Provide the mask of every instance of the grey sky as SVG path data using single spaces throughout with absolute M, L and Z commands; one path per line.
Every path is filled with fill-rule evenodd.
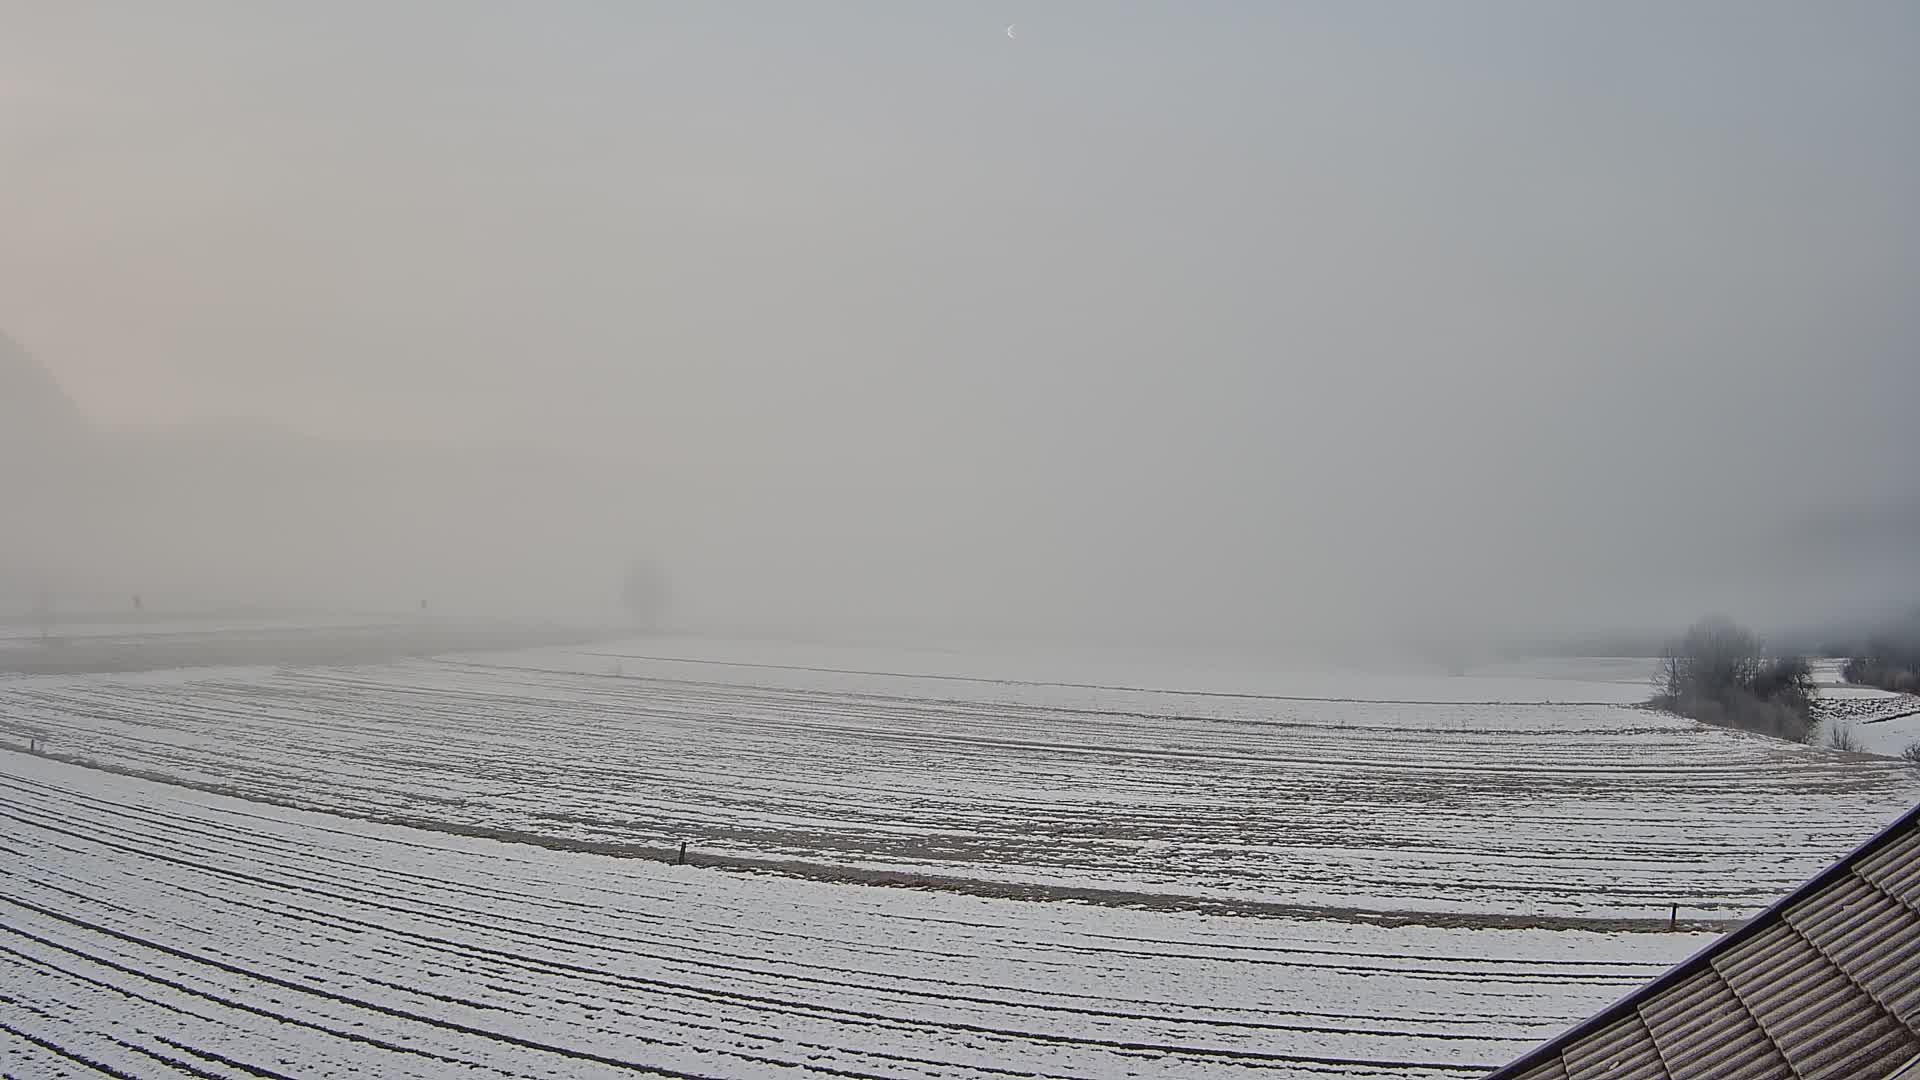
M 659 548 L 688 575 L 807 610 L 831 590 L 850 611 L 1085 625 L 1123 621 L 1254 634 L 1327 619 L 1568 626 L 1680 618 L 1705 604 L 1766 619 L 1874 601 L 1920 545 L 1840 558 L 1809 538 L 1809 517 L 1920 497 L 1912 404 L 1920 387 L 1920 9 L 1909 3 L 1250 4 L 0 3 L 0 321 L 109 427 L 247 417 L 323 437 L 518 446 L 625 463 Z

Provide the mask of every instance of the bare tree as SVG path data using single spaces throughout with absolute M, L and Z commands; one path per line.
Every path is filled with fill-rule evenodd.
M 1714 697 L 1732 689 L 1752 685 L 1761 668 L 1762 648 L 1758 637 L 1726 616 L 1715 615 L 1701 619 L 1688 629 L 1682 638 L 1670 647 L 1663 663 L 1667 692 L 1677 698 L 1692 695 Z
M 1765 660 L 1759 637 L 1725 616 L 1710 616 L 1697 622 L 1667 648 L 1656 676 L 1655 706 L 1698 720 L 1798 740 L 1808 739 L 1815 686 L 1808 661 L 1799 656 Z

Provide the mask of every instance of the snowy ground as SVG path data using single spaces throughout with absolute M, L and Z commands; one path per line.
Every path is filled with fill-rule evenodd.
M 831 884 L 555 851 L 321 816 L 0 752 L 0 854 L 0 1070 L 11 1076 L 169 1076 L 590 1077 L 603 1075 L 917 1077 L 1462 1077 L 1511 1057 L 1701 946 L 1707 934 L 1379 927 L 1342 921 L 1244 918 L 987 899 L 914 890 Z
M 1829 728 L 1844 728 L 1865 752 L 1891 757 L 1898 756 L 1909 746 L 1920 745 L 1920 696 L 1846 684 L 1840 676 L 1841 660 L 1826 660 L 1815 665 L 1815 677 L 1820 686 L 1821 712 Z
M 1674 903 L 1690 918 L 1734 918 L 1757 910 L 1920 798 L 1920 774 L 1902 766 L 1733 733 L 1607 702 L 1645 693 L 1644 672 L 1603 663 L 1541 675 L 1510 672 L 1465 678 L 1269 673 L 1097 657 L 1009 657 L 656 639 L 342 668 L 238 669 L 0 680 L 0 739 L 302 806 L 438 825 L 660 851 L 687 840 L 698 853 L 802 863 L 810 874 L 894 872 L 958 880 L 1029 896 L 1036 890 L 1176 907 L 1435 913 L 1484 922 L 1663 919 Z
M 653 638 L 338 667 L 209 667 L 118 674 L 0 675 L 0 1074 L 8 1076 L 594 1076 L 1109 1077 L 1113 1076 L 1460 1077 L 1505 1060 L 1619 996 L 1710 939 L 1684 925 L 1751 914 L 1920 799 L 1920 772 L 1894 762 L 1725 732 L 1639 710 L 1649 665 L 1625 660 L 1516 665 L 1459 676 L 1305 669 L 1219 656 L 907 649 Z M 1848 693 L 1843 706 L 1862 728 L 1898 723 L 1882 697 Z M 659 861 L 687 839 L 694 866 Z

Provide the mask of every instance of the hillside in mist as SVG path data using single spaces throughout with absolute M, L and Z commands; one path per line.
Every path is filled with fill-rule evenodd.
M 15 340 L 0 329 L 0 438 L 33 438 L 78 435 L 85 426 L 85 419 L 55 379 Z
M 605 614 L 616 610 L 620 578 L 646 536 L 636 498 L 607 466 L 534 450 L 322 439 L 243 419 L 125 430 L 89 426 L 52 376 L 15 344 L 0 341 L 0 383 L 7 467 L 0 476 L 9 524 L 0 538 L 0 608 L 20 611 L 43 591 L 65 610 L 121 610 L 138 594 L 149 606 L 174 610 L 232 606 L 411 610 L 422 600 L 448 612 Z

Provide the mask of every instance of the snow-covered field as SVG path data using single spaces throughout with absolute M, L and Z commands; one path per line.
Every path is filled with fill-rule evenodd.
M 1815 676 L 1820 686 L 1820 711 L 1827 725 L 1844 729 L 1864 752 L 1896 758 L 1908 747 L 1920 745 L 1920 696 L 1845 684 L 1840 675 L 1841 660 L 1829 660 L 1815 665 Z
M 1225 667 L 1129 665 L 1134 683 L 1106 657 L 1054 657 L 1044 665 L 1006 657 L 657 639 L 343 668 L 238 669 L 0 680 L 0 738 L 278 801 L 354 814 L 594 843 L 804 863 L 812 875 L 851 870 L 938 876 L 1009 890 L 1065 890 L 1173 907 L 1445 913 L 1485 921 L 1664 918 L 1673 903 L 1691 918 L 1725 918 L 1754 912 L 1920 797 L 1920 776 L 1902 766 L 1733 733 L 1605 702 L 1645 694 L 1644 672 L 1601 663 L 1543 677 L 1510 672 L 1462 678 L 1245 672 Z
M 1380 927 L 1338 920 L 1258 919 L 988 899 L 914 890 L 819 883 L 511 845 L 281 809 L 0 751 L 0 854 L 0 1072 L 21 1077 L 97 1075 L 95 1065 L 137 1077 L 590 1077 L 603 1075 L 913 1077 L 1462 1077 L 1509 1058 L 1701 945 L 1707 934 Z
M 160 1076 L 1138 1076 L 1461 1077 L 1512 1057 L 1700 947 L 1710 935 L 1665 927 L 1671 903 L 1688 923 L 1757 911 L 1920 798 L 1920 772 L 1897 763 L 1707 728 L 1629 707 L 1647 693 L 1648 664 L 1571 660 L 1444 675 L 1302 669 L 1219 656 L 909 649 L 655 638 L 351 666 L 199 668 L 121 674 L 0 676 L 0 747 L 38 744 L 43 756 L 0 751 L 0 1074 Z M 660 861 L 684 839 L 693 866 Z

